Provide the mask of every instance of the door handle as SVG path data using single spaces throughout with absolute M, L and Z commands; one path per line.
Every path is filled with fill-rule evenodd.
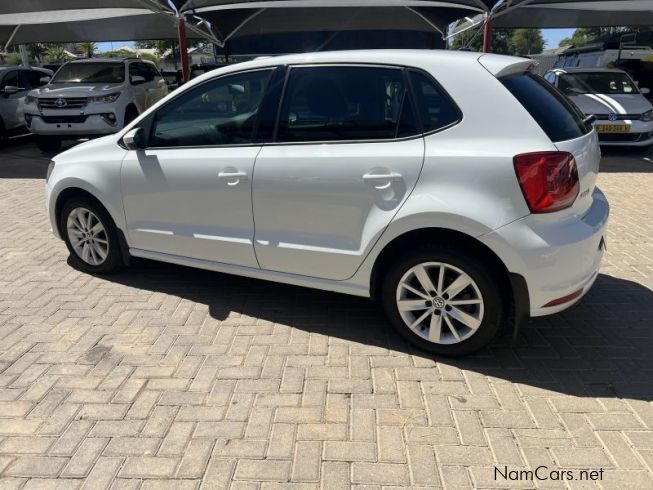
M 223 180 L 230 181 L 226 184 L 230 186 L 234 186 L 239 183 L 241 179 L 245 179 L 247 176 L 247 172 L 239 171 L 235 170 L 233 171 L 222 171 L 218 173 L 218 179 Z
M 388 181 L 397 181 L 402 179 L 402 175 L 398 173 L 392 172 L 380 174 L 372 173 L 367 173 L 362 176 L 363 181 L 367 182 Z

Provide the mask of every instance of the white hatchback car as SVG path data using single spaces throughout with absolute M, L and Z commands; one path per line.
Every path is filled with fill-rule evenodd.
M 117 132 L 168 93 L 167 85 L 154 63 L 136 58 L 92 58 L 71 61 L 61 66 L 47 85 L 31 91 L 25 100 L 25 121 L 30 131 L 36 135 L 37 146 L 44 152 L 53 152 L 59 150 L 63 139 L 98 136 Z
M 586 293 L 596 278 L 604 248 L 609 205 L 595 184 L 600 157 L 597 135 L 571 103 L 546 81 L 529 73 L 530 60 L 487 54 L 441 51 L 379 50 L 294 55 L 242 63 L 207 73 L 170 95 L 117 134 L 83 144 L 56 156 L 48 171 L 47 201 L 54 234 L 64 239 L 76 267 L 93 274 L 120 270 L 133 256 L 378 299 L 401 334 L 421 348 L 438 354 L 459 355 L 484 347 L 507 320 L 555 313 L 572 305 Z

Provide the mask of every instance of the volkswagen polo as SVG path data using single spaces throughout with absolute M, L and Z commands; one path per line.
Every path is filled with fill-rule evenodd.
M 377 50 L 294 55 L 257 60 L 210 71 L 167 97 L 116 134 L 79 145 L 53 158 L 47 176 L 47 204 L 53 232 L 65 241 L 75 267 L 99 275 L 117 271 L 138 257 L 377 299 L 398 331 L 414 345 L 436 354 L 463 355 L 485 346 L 505 323 L 517 325 L 527 317 L 553 314 L 573 305 L 592 287 L 605 247 L 608 202 L 596 185 L 600 154 L 597 135 L 576 107 L 547 82 L 531 73 L 531 60 L 488 54 L 443 51 Z

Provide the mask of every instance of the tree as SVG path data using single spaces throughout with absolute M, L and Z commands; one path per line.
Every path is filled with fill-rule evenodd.
M 592 40 L 598 37 L 610 34 L 622 32 L 628 32 L 644 30 L 648 28 L 632 27 L 625 27 L 607 27 L 585 28 L 579 28 L 575 30 L 571 37 L 564 38 L 559 43 L 560 47 L 571 45 L 575 47 L 582 47 Z
M 97 47 L 97 44 L 94 42 L 83 42 L 77 44 L 77 48 L 84 52 L 88 58 L 92 58 Z
M 540 29 L 515 29 L 512 34 L 511 39 L 512 47 L 513 45 L 514 54 L 523 55 L 540 54 L 544 48 L 545 42 Z
M 482 46 L 483 37 L 482 26 L 477 28 L 469 29 L 460 34 L 456 35 L 451 45 L 451 49 L 458 50 L 463 48 L 475 51 L 480 51 Z M 491 47 L 493 52 L 499 54 L 511 54 L 513 51 L 511 40 L 511 30 L 507 29 L 495 29 L 493 32 Z
M 47 45 L 45 52 L 46 58 L 49 62 L 61 62 L 65 61 L 68 56 L 66 53 L 64 44 L 57 43 L 53 43 Z

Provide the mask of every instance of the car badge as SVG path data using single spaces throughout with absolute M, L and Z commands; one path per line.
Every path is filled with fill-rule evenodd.
M 63 108 L 67 106 L 67 104 L 66 100 L 62 98 L 58 98 L 54 103 L 54 105 L 58 108 Z
M 609 121 L 616 121 L 618 118 L 617 114 L 615 113 L 609 113 L 608 116 Z

